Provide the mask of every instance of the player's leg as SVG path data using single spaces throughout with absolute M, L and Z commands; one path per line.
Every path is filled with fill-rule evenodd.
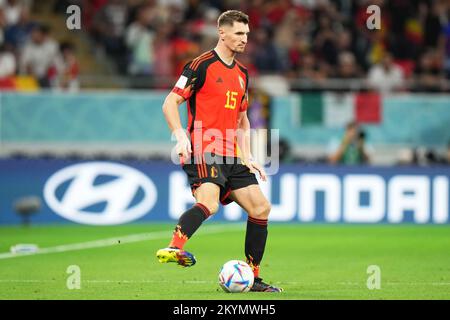
M 175 229 L 172 240 L 169 246 L 182 249 L 187 240 L 191 237 L 200 226 L 208 217 L 217 212 L 218 208 L 218 205 L 220 189 L 218 185 L 209 182 L 201 184 L 195 191 L 194 195 L 196 202 L 194 206 L 182 214 Z
M 167 248 L 161 249 L 157 252 L 157 256 L 160 262 L 175 262 L 183 266 L 190 266 L 194 265 L 196 261 L 194 256 L 190 253 L 182 249 L 189 238 L 190 239 L 195 232 L 206 219 L 217 211 L 220 191 L 220 187 L 216 184 L 207 182 L 208 183 L 203 183 L 195 190 L 194 195 L 196 199 L 196 204 L 181 215 L 173 233 L 172 240 Z
M 262 193 L 260 189 L 259 185 L 249 185 L 249 186 L 237 189 L 232 191 L 230 197 L 246 211 L 248 215 L 245 244 L 245 253 L 247 261 L 254 271 L 255 276 L 259 277 L 259 266 L 264 254 L 265 246 L 268 233 L 267 228 L 268 217 L 270 212 L 270 204 Z
M 231 199 L 237 203 L 247 212 L 248 216 L 245 243 L 245 253 L 248 264 L 252 267 L 255 277 L 255 283 L 251 290 L 252 291 L 275 292 L 280 292 L 282 289 L 267 284 L 263 282 L 259 275 L 260 264 L 264 254 L 268 232 L 268 217 L 270 212 L 271 206 L 269 202 L 266 198 L 257 184 L 252 184 L 245 187 L 233 190 L 230 195 Z

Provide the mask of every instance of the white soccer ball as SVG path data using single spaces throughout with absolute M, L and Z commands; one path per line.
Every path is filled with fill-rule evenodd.
M 219 283 L 223 290 L 230 293 L 248 292 L 253 285 L 254 281 L 254 276 L 253 272 L 251 268 L 246 262 L 238 260 L 232 260 L 225 263 L 221 269 L 219 273 Z

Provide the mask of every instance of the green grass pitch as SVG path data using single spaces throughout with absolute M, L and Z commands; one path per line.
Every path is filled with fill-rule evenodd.
M 91 227 L 78 225 L 15 227 L 0 227 L 0 254 L 7 252 L 12 245 L 19 243 L 36 243 L 42 248 L 145 233 L 156 236 L 146 240 L 94 248 L 0 259 L 0 299 L 181 299 L 248 299 L 450 299 L 450 226 L 386 225 L 322 225 L 270 224 L 268 241 L 260 275 L 267 281 L 283 287 L 285 291 L 281 293 L 261 293 L 227 294 L 220 289 L 217 282 L 218 271 L 223 263 L 232 259 L 243 259 L 245 224 L 231 225 L 211 222 L 204 224 L 187 244 L 186 249 L 194 253 L 198 261 L 192 268 L 183 268 L 173 264 L 160 264 L 155 257 L 156 250 L 168 244 L 173 224 L 133 224 L 109 227 Z M 367 289 L 367 267 L 375 264 L 381 269 L 381 288 L 372 290 Z M 81 268 L 81 289 L 68 290 L 66 283 L 69 276 L 67 269 L 72 264 Z

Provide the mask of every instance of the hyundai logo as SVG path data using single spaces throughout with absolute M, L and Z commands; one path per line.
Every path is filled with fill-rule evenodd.
M 53 174 L 47 181 L 44 188 L 44 197 L 49 207 L 58 215 L 75 222 L 92 225 L 113 225 L 125 223 L 138 219 L 148 213 L 155 204 L 157 197 L 157 191 L 153 182 L 141 172 L 133 168 L 120 164 L 108 162 L 88 162 L 70 166 L 62 169 Z

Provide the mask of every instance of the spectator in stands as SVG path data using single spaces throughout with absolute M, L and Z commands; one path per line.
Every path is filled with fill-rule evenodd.
M 97 0 L 57 0 L 59 1 L 54 1 L 53 8 L 53 12 L 65 15 L 68 7 L 72 5 L 76 5 L 82 7 L 84 11 L 86 5 L 87 6 L 92 6 L 92 4 L 90 3 L 97 2 L 99 1 Z M 102 0 L 104 1 L 102 2 L 106 1 L 108 0 Z
M 445 24 L 442 31 L 442 35 L 440 41 L 440 47 L 442 48 L 444 59 L 444 69 L 446 74 L 446 78 L 450 80 L 450 7 L 449 5 L 448 12 L 448 16 L 449 18 L 446 25 Z
M 435 51 L 429 50 L 422 55 L 414 73 L 416 78 L 415 89 L 416 91 L 427 92 L 438 92 L 442 91 L 445 87 L 444 80 L 444 73 L 442 65 L 440 60 L 437 55 Z
M 193 39 L 191 34 L 184 28 L 180 25 L 176 25 L 172 36 L 171 43 L 173 51 L 174 59 L 174 72 L 180 75 L 186 63 L 190 61 L 200 54 L 200 46 Z
M 369 71 L 368 78 L 368 84 L 370 88 L 386 93 L 403 88 L 403 74 L 401 68 L 397 66 L 393 63 L 393 59 L 391 53 L 385 53 L 385 54 L 380 64 L 373 65 Z
M 430 8 L 423 4 L 424 12 L 424 37 L 423 35 L 424 43 L 425 48 L 437 48 L 439 43 L 442 30 L 444 26 L 443 22 L 447 20 L 445 14 L 446 16 L 445 4 L 441 1 L 434 1 L 430 4 Z
M 198 0 L 190 0 L 185 2 L 187 2 L 187 7 L 184 13 L 184 16 L 185 20 L 194 20 L 201 19 L 204 15 L 205 11 L 207 10 L 208 6 L 204 1 Z
M 121 73 L 125 73 L 127 68 L 127 64 L 126 49 L 123 38 L 125 33 L 126 25 L 128 14 L 128 7 L 125 1 L 119 0 L 109 0 L 96 14 L 92 23 L 92 30 L 94 37 L 98 43 L 102 45 L 107 54 L 111 56 L 115 63 L 119 72 Z
M 0 79 L 4 79 L 15 75 L 16 71 L 16 60 L 14 54 L 6 50 L 6 46 L 4 45 L 0 45 Z
M 21 13 L 24 7 L 22 2 L 19 0 L 6 0 L 3 5 L 3 8 L 7 26 L 11 26 L 16 24 L 19 22 Z
M 54 88 L 66 91 L 73 92 L 78 91 L 80 86 L 79 81 L 79 64 L 76 57 L 75 53 L 75 49 L 74 45 L 68 42 L 63 42 L 60 46 L 60 50 L 58 55 L 53 66 L 50 78 L 53 89 Z
M 138 11 L 136 20 L 129 25 L 125 32 L 125 42 L 131 54 L 131 59 L 128 68 L 128 72 L 133 75 L 148 75 L 152 73 L 154 65 L 154 45 L 155 33 L 151 28 L 154 18 L 154 12 L 150 6 L 143 6 Z
M 323 64 L 317 63 L 315 56 L 311 53 L 305 53 L 301 59 L 299 73 L 299 77 L 303 79 L 307 79 L 316 82 L 320 82 L 325 79 L 326 79 L 327 75 L 327 65 Z
M 289 71 L 295 74 L 295 72 L 299 70 L 301 61 L 303 59 L 303 55 L 307 53 L 310 48 L 309 43 L 306 37 L 307 33 L 306 30 L 304 30 L 300 29 L 288 47 L 288 63 Z
M 81 1 L 82 11 L 82 19 L 83 29 L 93 33 L 92 26 L 94 18 L 97 14 L 97 12 L 110 0 L 64 0 L 62 1 L 56 1 L 54 9 L 55 12 L 59 12 L 62 14 L 66 15 L 67 5 L 63 2 Z
M 197 23 L 196 29 L 197 33 L 201 36 L 201 48 L 202 52 L 208 50 L 216 45 L 217 39 L 217 20 L 221 12 L 214 8 L 206 9 L 203 21 Z
M 289 50 L 292 45 L 296 42 L 300 42 L 297 36 L 297 30 L 302 27 L 300 24 L 301 22 L 296 12 L 294 11 L 288 11 L 284 17 L 282 22 L 277 27 L 274 32 L 274 42 L 279 51 L 280 56 L 285 62 L 289 61 Z
M 50 85 L 48 74 L 50 68 L 53 64 L 58 53 L 58 43 L 50 36 L 48 27 L 43 25 L 38 25 L 32 30 L 31 37 L 25 45 L 20 58 L 20 73 L 34 76 L 38 81 L 41 87 L 49 87 Z
M 318 22 L 319 26 L 313 36 L 314 40 L 314 51 L 317 56 L 328 64 L 333 66 L 337 65 L 339 52 L 336 43 L 336 35 L 332 28 L 332 23 L 330 18 L 327 15 L 323 14 L 318 16 Z
M 365 164 L 369 163 L 369 158 L 368 154 L 366 150 L 365 141 L 365 132 L 361 130 L 356 122 L 350 122 L 346 127 L 345 134 L 338 148 L 330 155 L 328 159 L 330 164 L 343 164 L 350 165 Z
M 351 33 L 347 30 L 342 30 L 337 34 L 336 43 L 336 47 L 339 52 L 350 51 L 352 51 L 352 42 L 353 42 Z
M 5 42 L 12 45 L 14 47 L 19 51 L 22 50 L 32 31 L 36 25 L 38 24 L 30 19 L 30 13 L 28 7 L 24 7 L 21 12 L 19 20 L 17 24 L 13 25 L 7 27 L 5 31 Z
M 338 57 L 338 66 L 336 74 L 337 79 L 338 78 L 347 78 L 345 79 L 357 78 L 361 77 L 362 74 L 359 68 L 356 63 L 355 57 L 352 52 L 346 51 L 341 53 L 340 53 Z
M 156 33 L 154 43 L 154 47 L 155 61 L 158 61 L 158 63 L 154 65 L 153 71 L 153 75 L 157 78 L 169 78 L 173 75 L 174 65 L 174 51 L 170 41 L 170 35 L 173 31 L 173 25 L 170 23 L 166 23 L 162 24 L 159 24 L 156 29 Z M 172 83 L 171 79 L 167 84 L 162 83 L 158 83 L 158 88 L 164 88 L 169 87 Z
M 435 71 L 445 69 L 450 80 L 450 7 L 447 0 L 420 0 L 416 1 L 394 0 L 349 1 L 329 0 L 322 1 L 302 0 L 254 0 L 242 2 L 234 0 L 223 1 L 175 0 L 63 0 L 54 2 L 61 15 L 69 3 L 82 3 L 83 29 L 91 31 L 94 38 L 103 50 L 97 52 L 111 57 L 119 73 L 165 74 L 170 68 L 157 66 L 151 61 L 163 61 L 155 56 L 173 55 L 173 74 L 177 74 L 188 61 L 210 47 L 209 42 L 213 39 L 217 10 L 222 11 L 231 7 L 238 7 L 250 15 L 251 32 L 248 45 L 249 57 L 248 66 L 254 66 L 254 74 L 280 73 L 293 79 L 297 77 L 313 79 L 341 78 L 345 79 L 366 77 L 373 88 L 385 91 L 398 88 L 398 69 L 388 60 L 382 61 L 385 51 L 389 51 L 404 71 L 405 84 L 415 67 L 418 80 L 415 90 L 434 91 L 445 89 L 436 79 Z M 368 16 L 367 7 L 369 3 L 381 6 L 381 30 L 369 30 L 366 26 Z M 415 66 L 424 49 L 438 51 L 441 57 L 432 60 L 444 60 L 442 65 L 433 61 L 431 70 L 428 63 L 422 61 Z M 139 18 L 142 4 L 150 8 L 156 18 L 150 24 L 151 28 L 136 25 L 143 18 Z M 0 4 L 16 4 L 25 0 L 0 0 Z M 172 32 L 166 32 L 161 25 L 172 25 Z M 390 81 L 377 81 L 381 76 L 387 76 Z M 128 61 L 130 51 L 132 62 Z M 310 51 L 313 55 L 313 60 L 309 55 Z M 344 87 L 348 82 L 342 81 Z
M 255 34 L 254 39 L 254 46 L 252 51 L 252 55 L 254 63 L 256 67 L 260 73 L 278 73 L 283 71 L 283 66 L 277 49 L 275 45 L 271 40 L 269 34 L 267 30 L 261 28 L 254 31 Z
M 6 20 L 4 14 L 3 8 L 2 8 L 0 4 L 0 45 L 4 43 L 4 30 L 6 27 Z

